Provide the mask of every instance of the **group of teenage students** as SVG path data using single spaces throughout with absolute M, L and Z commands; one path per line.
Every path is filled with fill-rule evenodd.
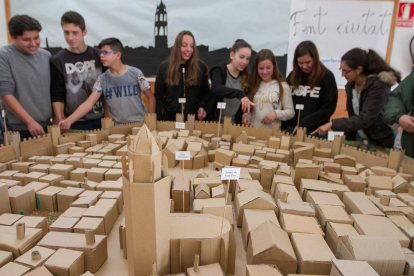
M 115 125 L 143 121 L 143 116 L 146 112 L 157 113 L 157 120 L 174 121 L 177 113 L 182 113 L 182 103 L 185 118 L 190 114 L 195 114 L 198 120 L 218 121 L 217 102 L 226 102 L 226 108 L 222 110 L 222 116 L 232 117 L 232 123 L 262 127 L 272 127 L 272 123 L 281 123 L 282 129 L 294 134 L 297 127 L 306 127 L 309 134 L 325 138 L 328 130 L 345 131 L 348 140 L 367 140 L 373 144 L 385 147 L 394 147 L 394 132 L 384 121 L 383 113 L 392 85 L 401 80 L 400 74 L 386 64 L 384 60 L 373 50 L 355 48 L 344 54 L 339 68 L 347 81 L 346 87 L 348 118 L 330 119 L 336 109 L 338 93 L 334 75 L 320 61 L 318 51 L 313 41 L 305 41 L 299 44 L 294 52 L 293 69 L 285 79 L 279 71 L 275 57 L 271 50 L 263 49 L 256 54 L 250 71 L 249 66 L 253 48 L 245 41 L 239 38 L 231 48 L 229 61 L 214 67 L 209 71 L 207 65 L 199 59 L 195 38 L 190 31 L 182 31 L 177 35 L 169 57 L 160 64 L 155 83 L 154 95 L 141 70 L 121 63 L 123 45 L 117 38 L 109 38 L 102 41 L 97 49 L 85 45 L 84 38 L 87 32 L 83 18 L 80 14 L 70 11 L 62 16 L 61 23 L 68 46 L 53 57 L 42 49 L 38 49 L 40 42 L 38 35 L 41 29 L 40 24 L 33 18 L 26 16 L 14 16 L 8 24 L 13 43 L 0 48 L 0 71 L 8 70 L 4 60 L 8 58 L 7 53 L 15 48 L 25 57 L 39 53 L 50 59 L 50 76 L 37 81 L 43 84 L 51 83 L 50 95 L 35 100 L 43 105 L 28 108 L 33 111 L 41 107 L 45 110 L 28 113 L 47 112 L 42 118 L 52 117 L 51 111 L 44 102 L 50 100 L 53 111 L 53 124 L 59 125 L 62 130 L 73 129 L 92 129 L 100 127 L 100 118 L 112 115 Z M 25 119 L 25 104 L 18 106 L 9 96 L 14 96 L 18 103 L 26 101 L 19 93 L 18 82 L 10 72 L 11 86 L 0 77 L 0 96 L 6 107 L 6 115 L 11 118 L 11 129 L 14 123 L 24 136 L 44 134 L 45 123 L 35 127 L 32 121 Z M 38 42 L 25 49 L 24 38 L 35 32 Z M 141 97 L 141 91 L 148 99 L 148 111 Z M 303 105 L 300 116 L 295 108 L 297 104 Z M 21 28 L 18 32 L 12 31 L 17 26 Z M 63 104 L 65 118 L 61 117 Z M 12 72 L 14 66 L 9 64 Z

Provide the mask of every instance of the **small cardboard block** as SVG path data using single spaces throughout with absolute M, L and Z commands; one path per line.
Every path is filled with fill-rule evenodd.
M 29 228 L 25 228 L 25 237 L 19 241 L 17 238 L 17 231 L 15 226 L 0 226 L 0 250 L 8 251 L 13 253 L 13 258 L 17 258 L 26 252 L 34 246 L 42 237 L 42 230 L 38 229 Z
M 202 199 L 211 198 L 210 188 L 203 182 L 200 183 L 202 184 L 197 185 L 197 186 L 194 190 L 194 199 Z
M 122 191 L 123 185 L 124 184 L 120 181 L 102 181 L 101 183 L 96 186 L 96 190 L 99 191 Z
M 285 162 L 286 158 L 285 160 L 285 155 L 277 153 L 275 153 L 267 152 L 266 157 L 265 155 L 265 160 L 273 161 L 278 162 Z
M 342 155 L 338 155 L 334 156 L 334 163 L 337 163 L 343 166 L 355 167 L 356 163 L 356 159 L 350 156 L 345 154 L 340 154 Z
M 317 157 L 328 158 L 332 157 L 331 156 L 332 149 L 328 148 L 315 148 L 314 151 L 313 155 Z
M 358 173 L 356 168 L 354 167 L 344 166 L 340 167 L 342 168 L 342 179 L 343 179 L 345 175 L 357 175 Z
M 297 257 L 298 261 L 298 268 L 297 272 L 301 274 L 329 274 L 331 269 L 332 260 L 336 259 L 334 255 L 325 241 L 321 235 L 315 234 L 293 233 L 291 239 L 293 248 Z
M 329 193 L 332 193 L 332 190 L 327 182 L 318 180 L 310 179 L 302 179 L 300 183 L 300 187 L 299 192 L 302 198 L 305 200 L 307 196 L 308 192 L 313 191 Z
M 35 190 L 25 187 L 18 186 L 14 186 L 8 190 L 9 194 L 10 204 L 12 213 L 15 214 L 23 214 L 21 215 L 29 214 L 36 210 Z
M 55 250 L 39 246 L 36 246 L 31 249 L 16 259 L 15 262 L 22 265 L 29 267 L 31 269 L 42 266 L 55 252 Z M 32 257 L 32 253 L 37 250 L 40 254 L 41 258 L 38 260 L 33 260 Z
M 102 162 L 102 160 L 100 159 L 89 158 L 83 162 L 83 168 L 88 169 L 95 168 L 93 167 L 98 167 L 98 164 Z
M 226 150 L 222 149 L 217 149 L 215 155 L 215 162 L 221 163 L 221 164 L 230 166 L 231 165 L 231 161 L 236 155 L 237 154 L 233 151 Z
M 372 172 L 373 172 L 377 175 L 382 176 L 390 176 L 391 178 L 397 175 L 397 171 L 393 169 L 385 167 L 377 166 L 373 166 L 370 168 Z
M 289 150 L 290 146 L 290 137 L 288 136 L 282 136 L 281 139 L 280 149 L 283 150 Z
M 200 213 L 203 214 L 209 214 L 214 215 L 219 217 L 223 217 L 223 206 L 219 207 L 215 207 L 203 206 Z M 233 208 L 231 205 L 226 205 L 224 213 L 224 218 L 229 222 L 232 227 L 233 230 L 234 228 Z
M 31 172 L 27 174 L 26 174 L 24 178 L 24 185 L 26 185 L 30 183 L 35 181 L 39 181 L 39 178 L 46 175 L 46 173 L 36 172 Z
M 414 201 L 414 195 L 410 195 L 409 193 L 399 193 L 401 194 L 397 194 L 397 199 L 398 199 L 405 203 L 405 204 L 409 204 L 409 203 Z
M 219 185 L 221 186 L 213 187 L 211 190 L 211 197 L 214 198 L 224 198 L 225 196 L 225 192 L 224 185 Z
M 279 138 L 273 137 L 269 137 L 268 142 L 268 146 L 271 148 L 275 149 L 279 149 L 280 147 L 281 139 Z
M 332 193 L 320 192 L 309 191 L 306 196 L 306 200 L 304 201 L 311 203 L 315 209 L 316 211 L 318 205 L 322 204 L 326 205 L 337 206 L 346 207 L 336 194 Z
M 350 224 L 327 222 L 325 230 L 325 239 L 332 252 L 335 252 L 335 256 L 336 254 L 337 250 L 337 246 L 340 237 L 348 235 L 359 235 L 359 234 L 354 227 Z
M 83 214 L 87 209 L 88 208 L 73 207 L 71 207 L 65 211 L 61 216 L 62 217 L 77 218 L 81 218 Z
M 114 161 L 105 160 L 103 161 L 98 164 L 98 168 L 107 168 L 109 169 L 113 167 L 113 166 L 118 162 Z
M 36 192 L 40 191 L 50 186 L 49 185 L 48 183 L 40 182 L 32 182 L 28 184 L 24 187 L 30 188 L 34 190 Z
M 86 176 L 89 169 L 82 168 L 78 168 L 70 172 L 70 178 L 72 181 L 76 181 L 83 182 Z
M 263 265 L 246 265 L 246 276 L 257 276 L 261 275 L 276 276 L 282 276 L 281 272 L 279 270 L 276 266 L 269 265 L 265 265 L 261 264 Z
M 408 193 L 408 188 L 410 188 L 410 186 L 406 180 L 401 175 L 397 175 L 392 178 L 392 191 L 395 193 Z
M 247 190 L 251 188 L 260 189 L 258 190 L 263 190 L 263 185 L 262 187 L 260 183 L 258 180 L 242 179 L 238 179 L 236 183 L 236 187 L 233 192 L 233 195 L 234 197 L 239 193 L 243 191 Z
M 0 215 L 4 214 L 5 213 L 11 213 L 11 209 L 10 202 L 9 198 L 8 185 L 5 183 L 0 182 Z
M 208 177 L 204 178 L 194 178 L 193 181 L 193 188 L 195 188 L 202 182 L 204 183 L 211 188 L 218 186 L 222 184 L 221 178 L 219 177 Z
M 78 275 L 85 273 L 85 256 L 84 252 L 83 252 L 61 248 L 56 251 L 57 252 L 46 261 L 45 266 L 52 274 L 65 276 Z
M 365 235 L 387 237 L 394 237 L 398 239 L 402 247 L 408 248 L 410 244 L 410 239 L 404 235 L 400 229 L 389 219 L 385 217 L 374 216 L 358 214 L 351 214 L 351 218 L 354 220 L 354 224 L 355 228 L 360 234 Z
M 297 189 L 299 190 L 301 181 L 303 179 L 309 179 L 318 180 L 320 170 L 320 166 L 311 164 L 297 164 L 295 171 L 294 183 Z
M 15 276 L 20 276 L 24 274 L 29 271 L 31 270 L 28 267 L 12 262 L 7 263 L 7 264 L 0 268 L 0 275 Z
M 118 191 L 105 191 L 100 197 L 100 199 L 116 199 L 117 205 L 118 215 L 122 214 L 124 202 L 123 200 L 123 196 L 122 192 Z
M 393 186 L 392 183 L 392 178 L 389 176 L 370 175 L 367 179 L 367 183 L 372 192 L 374 192 L 377 190 L 387 190 L 392 191 Z
M 260 183 L 263 188 L 264 189 L 269 191 L 270 189 L 271 191 L 271 186 L 273 178 L 274 172 L 273 168 L 267 167 L 262 167 L 261 170 L 260 179 Z
M 105 230 L 104 219 L 102 218 L 82 217 L 78 222 L 73 228 L 74 233 L 84 233 L 85 229 L 90 229 L 94 230 L 94 234 L 99 235 L 106 235 Z
M 333 260 L 333 263 L 330 275 L 335 276 L 381 276 L 365 261 L 361 261 L 339 260 Z
M 362 214 L 376 216 L 385 216 L 365 195 L 365 194 L 357 192 L 346 192 L 344 193 L 343 202 L 346 210 L 348 214 Z
M 361 235 L 359 236 L 346 236 L 340 237 L 337 250 L 337 259 L 352 260 L 367 261 L 372 268 L 380 275 L 401 275 L 403 274 L 406 262 L 398 240 L 393 237 L 378 237 Z
M 83 168 L 83 157 L 73 157 L 66 159 L 65 162 L 66 165 L 70 165 L 74 166 L 75 169 L 79 168 Z
M 8 226 L 12 226 L 14 223 L 18 221 L 24 217 L 23 215 L 13 214 L 5 213 L 0 216 L 0 225 Z
M 42 235 L 44 236 L 46 235 L 48 231 L 48 228 L 47 219 L 44 217 L 30 216 L 25 216 L 18 220 L 19 221 L 14 222 L 13 226 L 15 226 L 19 223 L 24 223 L 27 228 L 41 229 L 42 231 Z
M 81 185 L 81 188 L 86 189 L 84 190 L 96 191 L 97 186 L 100 184 L 100 183 L 92 181 L 86 179 Z
M 353 221 L 343 206 L 328 205 L 322 204 L 318 204 L 316 207 L 316 216 L 319 221 L 321 225 L 323 230 L 325 230 L 326 224 L 329 222 L 348 224 L 352 225 Z
M 190 179 L 187 177 L 174 177 L 174 180 L 172 186 L 172 198 L 174 201 L 174 211 L 177 212 L 190 212 L 190 192 L 191 188 L 190 183 Z M 184 201 L 184 205 L 183 207 L 183 203 Z
M 12 170 L 14 170 L 18 171 L 22 173 L 29 173 L 29 167 L 36 164 L 33 162 L 15 162 L 17 163 L 12 163 Z
M 393 215 L 399 215 L 404 216 L 404 213 L 392 203 L 389 203 L 389 205 L 383 205 L 381 202 L 380 198 L 371 197 L 367 197 L 376 205 L 377 208 L 383 212 L 386 216 Z
M 0 251 L 0 268 L 7 264 L 7 263 L 12 262 L 13 262 L 13 254 L 10 252 L 5 251 L 1 250 Z
M 307 202 L 303 202 L 292 200 L 288 198 L 286 202 L 283 202 L 279 199 L 276 200 L 277 205 L 279 210 L 279 218 L 281 213 L 297 215 L 302 216 L 315 217 L 316 214 L 315 210 L 311 204 Z
M 404 215 L 389 215 L 387 216 L 399 229 L 402 226 L 409 228 L 414 228 L 414 224 Z
M 39 182 L 42 182 L 49 183 L 50 186 L 58 186 L 63 179 L 64 181 L 64 177 L 61 175 L 54 174 L 50 174 L 39 178 Z
M 366 187 L 367 187 L 367 183 L 358 175 L 345 175 L 343 179 L 344 180 L 344 184 L 347 185 L 351 192 L 364 192 Z
M 106 168 L 91 168 L 87 173 L 88 180 L 100 183 L 100 182 L 104 181 L 104 176 L 108 169 Z
M 66 181 L 70 179 L 70 172 L 74 170 L 74 166 L 73 165 L 55 164 L 49 168 L 49 172 L 52 174 L 62 175 Z
M 73 228 L 79 220 L 79 218 L 75 218 L 59 217 L 56 221 L 51 224 L 49 228 L 49 231 L 66 232 L 72 233 L 73 232 Z
M 19 181 L 23 184 L 21 185 L 24 185 L 24 179 L 26 175 L 29 175 L 26 173 L 17 173 L 15 174 L 14 174 L 12 178 L 13 178 L 13 180 Z
M 388 190 L 377 190 L 374 192 L 374 196 L 379 198 L 383 196 L 389 197 L 392 198 L 396 198 L 397 196 L 396 194 Z
M 348 187 L 347 185 L 344 185 L 332 183 L 328 183 L 332 190 L 332 193 L 337 195 L 340 199 L 342 202 L 343 198 L 343 194 L 346 192 L 350 192 L 351 191 Z
M 63 180 L 59 183 L 58 187 L 65 188 L 71 187 L 74 188 L 80 188 L 82 186 L 83 180 L 82 182 L 78 181 L 68 180 Z
M 268 194 L 262 191 L 258 190 L 254 188 L 251 188 L 236 195 L 235 210 L 237 221 L 237 226 L 242 227 L 244 209 L 254 209 L 269 210 L 273 210 L 277 215 L 278 210 L 275 202 L 273 198 Z
M 79 195 L 85 191 L 84 189 L 80 188 L 76 188 L 68 187 L 57 194 L 57 198 L 58 210 L 60 212 L 64 212 L 69 208 L 71 203 L 75 201 L 79 196 Z
M 92 206 L 97 202 L 98 198 L 93 196 L 88 196 L 90 197 L 80 197 L 75 201 L 70 204 L 70 207 L 77 207 L 84 208 L 88 208 Z
M 187 268 L 187 276 L 225 276 L 225 274 L 222 269 L 219 263 L 212 263 L 214 264 L 210 264 L 198 267 L 198 272 L 194 271 L 193 267 Z
M 298 262 L 288 236 L 284 230 L 270 221 L 266 221 L 251 231 L 246 255 L 246 261 L 248 265 L 257 264 L 263 264 L 263 263 L 276 265 L 283 275 L 296 272 Z
M 243 220 L 241 233 L 243 245 L 244 245 L 244 249 L 247 250 L 247 248 L 249 241 L 250 236 L 250 232 L 258 227 L 262 224 L 267 221 L 269 221 L 280 227 L 280 225 L 275 213 L 271 210 L 246 209 L 244 213 L 244 217 Z
M 21 172 L 17 170 L 7 170 L 5 171 L 0 173 L 0 179 L 7 179 L 12 180 L 13 178 L 11 177 L 15 174 Z
M 204 206 L 205 207 L 220 207 L 223 209 L 226 204 L 225 203 L 225 199 L 223 198 L 210 198 L 208 199 L 194 199 L 193 204 L 194 213 L 200 213 Z
M 105 174 L 105 181 L 113 181 L 117 180 L 122 177 L 122 169 L 109 169 Z
M 100 235 L 95 235 L 95 243 L 91 245 L 87 245 L 85 241 L 85 235 L 76 233 L 53 232 L 49 232 L 37 245 L 49 248 L 59 250 L 62 248 L 84 252 L 85 256 L 85 265 L 81 267 L 92 272 L 96 272 L 102 265 L 108 256 L 107 251 L 107 240 L 106 236 Z
M 342 179 L 340 179 L 340 174 L 326 173 L 322 173 L 322 171 L 319 175 L 319 179 L 323 181 L 325 181 L 329 183 L 344 184 Z
M 312 147 L 303 147 L 295 149 L 294 150 L 294 162 L 293 164 L 295 168 L 300 158 L 301 159 L 312 160 L 313 153 L 314 149 L 313 145 Z
M 102 218 L 104 219 L 105 232 L 107 236 L 108 235 L 113 226 L 114 222 L 114 218 L 113 216 L 114 214 L 111 207 L 109 206 L 91 206 L 83 213 L 83 217 Z M 116 216 L 115 219 L 116 221 Z
M 288 197 L 288 198 L 290 201 L 294 201 L 303 202 L 302 198 L 297 190 L 295 186 L 290 185 L 286 184 L 278 184 L 276 187 L 275 196 L 275 200 L 281 199 L 284 192 L 289 194 Z
M 60 192 L 64 190 L 64 188 L 51 186 L 40 191 L 36 192 L 36 200 L 38 209 L 44 211 L 48 211 L 53 212 L 58 211 L 57 194 Z
M 292 177 L 288 176 L 280 175 L 275 175 L 273 178 L 271 189 L 271 195 L 273 196 L 275 195 L 276 187 L 279 184 L 286 184 L 294 186 L 294 183 Z
M 323 236 L 325 235 L 319 224 L 317 219 L 315 217 L 301 216 L 291 214 L 281 213 L 279 218 L 281 227 L 288 233 L 289 237 L 291 237 L 292 233 L 301 233 L 318 234 Z
M 117 200 L 115 199 L 101 199 L 103 198 L 99 199 L 95 206 L 106 206 L 111 208 L 111 210 L 109 214 L 108 215 L 108 220 L 104 221 L 106 223 L 105 227 L 112 227 L 114 224 L 118 216 L 118 209 Z
M 244 144 L 238 143 L 234 143 L 232 148 L 235 153 L 242 155 L 253 156 L 255 152 L 255 146 L 253 145 Z
M 232 166 L 241 167 L 247 167 L 248 163 L 249 165 L 249 160 L 247 160 L 239 158 L 233 158 L 232 160 L 232 164 L 231 164 Z

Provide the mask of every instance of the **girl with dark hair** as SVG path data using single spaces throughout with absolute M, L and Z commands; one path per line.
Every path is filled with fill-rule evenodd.
M 392 130 L 384 121 L 383 113 L 385 104 L 387 103 L 391 86 L 401 80 L 400 74 L 386 64 L 384 60 L 373 50 L 369 49 L 363 50 L 359 48 L 354 48 L 346 53 L 342 58 L 340 69 L 347 82 L 345 88 L 347 96 L 347 107 L 349 118 L 344 118 L 334 119 L 330 122 L 319 127 L 314 133 L 325 134 L 332 128 L 335 131 L 345 131 L 347 140 L 359 141 L 368 140 L 370 143 L 384 147 L 393 147 L 394 139 L 394 134 Z
M 253 66 L 252 73 L 249 80 L 248 98 L 258 106 L 252 108 L 252 114 L 245 112 L 242 121 L 244 125 L 250 125 L 257 127 L 266 127 L 271 128 L 273 123 L 278 123 L 292 118 L 295 112 L 293 106 L 291 92 L 289 86 L 282 76 L 278 69 L 276 59 L 272 51 L 265 49 L 257 53 Z
M 186 120 L 188 114 L 197 114 L 198 120 L 203 120 L 206 116 L 206 106 L 210 90 L 208 80 L 208 68 L 206 64 L 198 59 L 198 53 L 195 40 L 193 34 L 189 31 L 181 31 L 177 36 L 174 44 L 172 48 L 170 57 L 165 61 L 160 64 L 156 78 L 154 95 L 156 99 L 156 111 L 158 120 L 175 121 L 177 113 L 181 113 L 181 103 L 179 103 L 179 98 L 185 98 L 184 109 L 184 119 Z
M 300 104 L 305 107 L 301 111 L 300 116 L 299 127 L 307 127 L 307 134 L 309 134 L 322 124 L 327 123 L 334 112 L 336 108 L 338 94 L 336 82 L 333 73 L 326 68 L 319 59 L 319 54 L 315 44 L 311 41 L 303 41 L 295 49 L 293 61 L 293 71 L 287 76 L 287 82 L 292 86 L 292 98 L 295 105 Z M 286 123 L 287 132 L 295 133 L 298 122 L 298 111 L 293 118 Z
M 211 90 L 213 94 L 217 96 L 217 102 L 226 102 L 226 107 L 222 112 L 222 118 L 227 116 L 232 118 L 232 123 L 240 124 L 242 119 L 243 112 L 250 113 L 250 106 L 255 106 L 255 104 L 250 101 L 245 92 L 248 85 L 249 69 L 248 67 L 252 51 L 250 45 L 242 39 L 237 39 L 230 50 L 230 57 L 231 61 L 228 65 L 224 63 L 218 66 L 213 67 L 210 71 L 211 81 Z

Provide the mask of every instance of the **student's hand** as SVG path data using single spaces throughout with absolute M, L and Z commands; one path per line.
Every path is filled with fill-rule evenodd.
M 198 114 L 197 115 L 199 120 L 202 121 L 206 116 L 206 111 L 202 108 L 200 107 L 198 111 Z
M 271 124 L 276 118 L 276 112 L 272 112 L 268 114 L 262 119 L 261 123 L 264 124 Z
M 316 133 L 318 133 L 320 135 L 325 135 L 332 127 L 332 122 L 330 122 L 326 123 L 327 124 L 321 126 L 313 132 L 310 134 L 312 135 Z
M 67 120 L 63 120 L 59 122 L 60 129 L 63 131 L 70 129 L 71 125 L 71 123 Z
M 37 136 L 44 135 L 45 133 L 43 127 L 37 123 L 37 122 L 33 120 L 31 123 L 27 124 L 28 128 L 29 131 L 32 136 Z
M 245 126 L 249 126 L 250 124 L 250 116 L 247 115 L 243 117 L 242 120 L 242 124 Z
M 292 136 L 293 135 L 295 134 L 297 130 L 297 125 L 292 132 Z
M 251 106 L 256 106 L 258 105 L 250 101 L 248 97 L 246 96 L 241 99 L 242 109 L 242 111 L 245 113 L 249 113 L 250 115 L 250 110 Z
M 399 125 L 406 131 L 412 133 L 414 132 L 414 117 L 408 115 L 404 115 L 400 117 L 399 121 Z

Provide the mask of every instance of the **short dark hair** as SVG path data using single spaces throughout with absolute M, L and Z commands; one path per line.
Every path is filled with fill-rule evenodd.
M 24 31 L 32 31 L 36 30 L 40 32 L 42 28 L 39 22 L 35 19 L 27 15 L 16 15 L 12 17 L 8 23 L 8 27 L 10 35 L 13 37 L 21 36 L 22 35 Z
M 86 26 L 84 18 L 78 13 L 74 11 L 69 11 L 65 13 L 64 13 L 61 18 L 61 26 L 65 25 L 63 24 L 67 24 L 71 23 L 77 26 L 83 31 L 85 30 Z
M 123 50 L 123 45 L 119 39 L 115 38 L 108 38 L 101 41 L 98 47 L 100 48 L 106 45 L 108 45 L 111 49 L 111 50 L 120 52 L 121 54 Z

